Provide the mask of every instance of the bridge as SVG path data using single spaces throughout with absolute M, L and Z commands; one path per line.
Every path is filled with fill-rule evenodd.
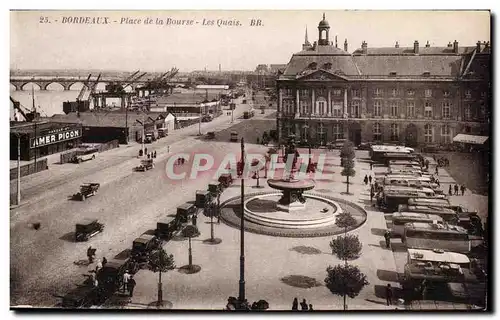
M 87 77 L 33 77 L 11 76 L 10 79 L 10 84 L 14 86 L 16 91 L 23 91 L 27 84 L 32 83 L 38 86 L 42 90 L 48 90 L 48 86 L 53 83 L 60 84 L 64 89 L 66 91 L 70 90 L 73 85 L 77 83 L 81 83 L 82 85 L 86 81 Z M 111 82 L 123 81 L 123 78 L 113 77 L 105 77 L 100 77 L 99 84 L 107 84 Z M 134 83 L 125 87 L 130 87 L 134 92 L 136 88 L 146 84 L 143 80 L 142 82 Z

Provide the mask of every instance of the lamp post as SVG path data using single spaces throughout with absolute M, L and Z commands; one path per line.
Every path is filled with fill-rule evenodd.
M 144 122 L 142 122 L 138 120 L 135 121 L 142 125 L 142 133 L 141 137 L 142 145 L 142 155 L 145 156 L 144 151 L 144 134 L 145 136 Z
M 16 134 L 17 138 L 17 199 L 16 204 L 19 205 L 20 205 L 21 200 L 20 183 L 21 176 L 20 169 L 20 133 Z
M 199 134 L 197 134 L 201 136 L 202 135 L 201 130 L 202 113 L 202 105 L 200 102 L 199 107 Z
M 241 138 L 241 156 L 242 168 L 243 172 L 241 182 L 241 204 L 240 211 L 241 209 L 240 226 L 240 270 L 239 291 L 239 295 L 238 299 L 242 304 L 245 300 L 245 283 L 244 272 L 245 267 L 244 244 L 244 199 L 245 201 L 244 192 L 245 157 L 244 142 L 244 138 Z

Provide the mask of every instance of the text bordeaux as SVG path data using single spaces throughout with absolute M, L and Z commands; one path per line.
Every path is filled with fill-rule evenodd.
M 81 129 L 74 129 L 76 130 L 71 130 L 63 132 L 43 135 L 35 138 L 31 139 L 30 144 L 30 148 L 34 148 L 51 144 L 67 140 L 75 139 L 81 137 Z
M 71 17 L 63 17 L 62 19 L 62 23 L 65 24 L 110 24 L 111 22 L 109 17 L 73 17 L 69 16 Z

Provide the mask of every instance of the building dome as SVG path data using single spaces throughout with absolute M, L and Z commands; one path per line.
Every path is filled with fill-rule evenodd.
M 321 28 L 328 28 L 330 27 L 328 21 L 326 21 L 325 16 L 325 14 L 323 14 L 323 20 L 320 21 L 318 27 Z

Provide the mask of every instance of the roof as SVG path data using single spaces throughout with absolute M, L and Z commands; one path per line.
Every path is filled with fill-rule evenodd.
M 156 237 L 153 235 L 146 234 L 142 234 L 142 235 L 134 240 L 134 242 L 139 243 L 146 243 L 150 241 Z
M 175 93 L 165 97 L 159 97 L 155 103 L 159 106 L 165 105 L 182 104 L 190 104 L 195 105 L 203 102 L 207 100 L 211 101 L 215 99 L 218 100 L 219 98 L 219 93 L 209 92 L 208 93 L 204 90 L 197 90 L 187 93 Z
M 442 252 L 436 252 L 432 250 L 418 249 L 408 249 L 408 254 L 412 260 L 427 261 L 446 262 L 460 264 L 470 263 L 469 258 L 464 254 L 446 251 Z
M 378 145 L 372 145 L 371 148 L 374 152 L 396 153 L 410 153 L 410 149 L 407 148 L 402 146 L 398 146 Z
M 80 225 L 86 225 L 91 224 L 95 222 L 97 222 L 98 219 L 90 218 L 84 218 L 80 220 L 75 224 Z
M 485 143 L 488 139 L 490 137 L 486 136 L 481 136 L 462 134 L 458 134 L 453 138 L 453 142 L 457 142 L 473 144 L 477 144 L 481 145 Z
M 394 213 L 393 214 L 393 218 L 396 217 L 396 218 L 400 217 L 415 218 L 426 219 L 434 221 L 443 221 L 442 217 L 439 216 L 434 214 L 421 213 L 413 212 L 396 212 Z
M 413 46 L 411 47 L 367 47 L 367 55 L 415 55 Z M 426 55 L 456 55 L 453 51 L 453 47 L 431 47 L 419 46 L 418 54 L 419 56 Z M 471 53 L 476 47 L 465 47 L 461 46 L 463 47 L 458 47 L 458 55 L 462 55 Z M 363 55 L 363 49 L 358 47 L 353 53 L 353 55 Z
M 67 126 L 71 127 L 75 127 L 75 124 L 69 121 L 65 123 L 59 122 L 54 122 L 46 121 L 50 119 L 49 118 L 43 121 L 36 121 L 37 131 L 38 133 L 47 131 L 57 129 L 63 128 Z M 34 132 L 35 122 L 10 122 L 10 133 L 29 133 Z
M 430 205 L 408 205 L 407 209 L 405 210 L 414 211 L 427 211 L 443 213 L 456 214 L 454 210 L 449 208 L 436 206 L 432 206 L 432 204 L 428 204 Z
M 198 85 L 197 84 L 196 89 L 200 89 L 207 90 L 205 89 L 211 90 L 209 89 L 218 90 L 227 90 L 229 89 L 229 85 Z
M 70 113 L 66 115 L 57 114 L 48 119 L 54 122 L 81 123 L 83 126 L 106 127 L 114 127 L 125 128 L 126 117 L 127 117 L 128 127 L 140 125 L 135 121 L 137 120 L 147 123 L 153 123 L 148 117 L 158 120 L 159 118 L 163 118 L 167 116 L 167 112 L 160 113 L 156 112 L 149 112 L 149 113 L 130 111 L 127 113 L 121 111 L 119 112 L 80 112 L 78 116 L 76 113 Z
M 441 224 L 439 223 L 437 224 L 421 222 L 411 222 L 407 225 L 412 228 L 417 229 L 430 230 L 442 232 L 463 233 L 467 233 L 467 230 L 459 226 L 450 225 L 446 224 Z

